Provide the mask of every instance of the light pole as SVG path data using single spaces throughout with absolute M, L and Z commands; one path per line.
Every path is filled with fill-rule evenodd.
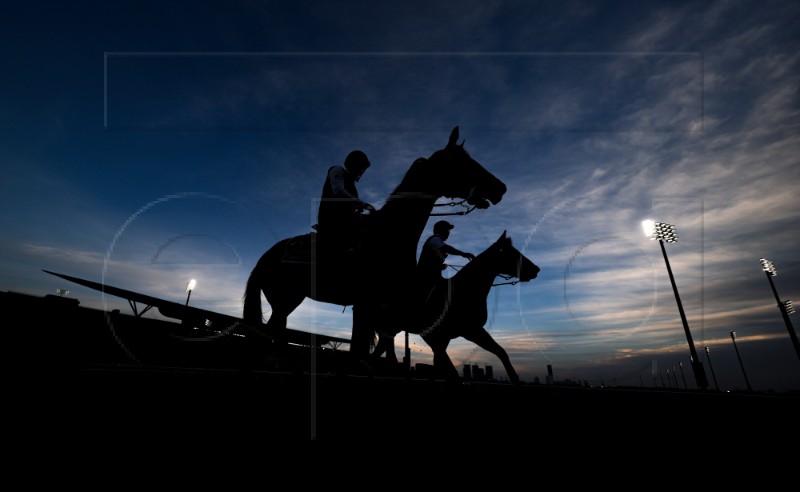
M 686 381 L 685 374 L 684 374 L 682 362 L 679 361 L 679 365 L 682 378 L 684 386 L 684 389 L 688 389 L 688 387 Z
M 196 285 L 196 279 L 192 279 L 187 283 L 186 287 L 187 297 L 185 305 L 188 306 L 192 290 L 194 289 Z
M 745 369 L 740 356 L 736 342 L 736 336 L 735 331 L 731 331 L 730 333 L 739 362 L 743 372 L 748 391 L 752 393 L 752 389 L 746 374 Z
M 718 392 L 720 391 L 715 375 L 711 361 L 710 356 L 710 351 L 708 346 L 705 347 L 705 352 L 708 360 L 710 369 L 712 374 L 712 377 L 714 381 L 715 387 Z
M 800 359 L 800 343 L 790 320 L 789 315 L 795 312 L 791 301 L 789 300 L 782 302 L 779 297 L 775 286 L 772 277 L 777 276 L 777 271 L 774 265 L 771 261 L 761 258 L 760 261 L 762 268 L 765 272 L 776 300 L 779 309 L 781 313 L 788 331 L 795 350 Z
M 642 224 L 645 234 L 652 240 L 658 239 L 660 245 L 676 300 L 687 340 L 690 349 L 691 357 L 690 361 L 698 388 L 705 390 L 708 385 L 707 380 L 702 363 L 698 357 L 682 304 L 667 255 L 664 242 L 676 242 L 677 237 L 674 225 L 657 222 L 650 220 L 644 220 Z

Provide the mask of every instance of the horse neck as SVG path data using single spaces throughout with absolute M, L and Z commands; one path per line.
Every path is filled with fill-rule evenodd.
M 477 257 L 462 268 L 459 272 L 454 275 L 452 281 L 457 285 L 469 285 L 469 290 L 484 297 L 488 296 L 495 279 L 499 273 L 498 268 L 491 264 L 492 259 L 488 250 L 478 255 Z
M 381 227 L 381 235 L 383 239 L 388 239 L 390 243 L 384 243 L 383 248 L 395 246 L 404 247 L 409 245 L 416 256 L 417 245 L 427 223 L 439 194 L 434 189 L 434 185 L 427 180 L 424 170 L 428 160 L 418 159 L 395 190 L 389 196 L 379 212 Z

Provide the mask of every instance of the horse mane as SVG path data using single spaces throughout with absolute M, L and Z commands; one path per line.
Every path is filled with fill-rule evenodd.
M 506 236 L 500 238 L 493 243 L 482 252 L 478 256 L 482 255 L 488 252 L 493 251 L 497 248 L 501 247 L 501 243 L 503 243 L 502 246 L 513 246 L 513 242 L 511 237 Z
M 416 159 L 405 173 L 403 178 L 396 188 L 391 192 L 387 200 L 390 201 L 394 198 L 409 194 L 422 195 L 429 190 L 424 189 L 420 189 L 420 184 L 427 182 L 431 179 L 422 171 L 428 171 L 432 166 L 431 162 L 440 160 L 452 147 L 450 144 L 448 147 L 434 151 L 429 158 L 421 157 Z M 454 146 L 469 157 L 469 154 L 463 149 L 463 143 Z M 434 170 L 437 170 L 438 166 L 434 166 Z
M 413 162 L 404 175 L 401 181 L 393 191 L 389 194 L 389 200 L 393 196 L 410 191 L 416 191 L 415 189 L 420 181 L 422 167 L 427 163 L 429 159 L 423 157 L 419 157 Z
M 514 246 L 511 237 L 506 237 L 497 240 L 484 250 L 476 255 L 475 259 L 469 262 L 460 269 L 453 277 L 457 276 L 466 270 L 468 272 L 476 267 L 472 265 L 481 265 L 485 259 L 499 247 L 501 242 L 505 242 L 504 246 Z

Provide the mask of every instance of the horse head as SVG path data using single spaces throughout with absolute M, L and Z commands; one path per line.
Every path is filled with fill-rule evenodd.
M 459 136 L 459 129 L 457 125 L 452 131 L 446 147 L 436 152 L 431 156 L 429 160 L 436 163 L 442 195 L 448 198 L 457 198 L 466 199 L 467 203 L 481 209 L 489 208 L 490 203 L 495 205 L 500 202 L 507 189 L 506 185 L 471 157 L 464 148 L 464 142 L 457 143 Z
M 536 278 L 541 269 L 529 259 L 523 255 L 513 246 L 511 238 L 506 236 L 506 230 L 494 244 L 492 248 L 497 256 L 497 265 L 499 270 L 499 274 L 506 275 L 516 278 L 522 282 L 526 282 Z

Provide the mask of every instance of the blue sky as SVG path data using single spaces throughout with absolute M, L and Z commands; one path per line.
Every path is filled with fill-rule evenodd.
M 488 330 L 506 348 L 522 380 L 543 379 L 550 363 L 557 378 L 611 384 L 653 385 L 653 374 L 683 366 L 690 387 L 689 351 L 659 246 L 643 236 L 640 223 L 648 218 L 677 225 L 679 241 L 666 247 L 697 349 L 709 347 L 716 379 L 723 390 L 746 387 L 729 333 L 734 330 L 749 380 L 755 389 L 800 390 L 800 365 L 758 259 L 765 256 L 779 267 L 774 281 L 783 300 L 800 298 L 798 187 L 800 144 L 799 66 L 800 40 L 795 32 L 800 6 L 789 2 L 478 1 L 396 2 L 83 2 L 79 6 L 35 1 L 2 8 L 0 38 L 3 57 L 0 163 L 3 167 L 0 257 L 0 289 L 44 296 L 64 287 L 85 306 L 128 311 L 127 303 L 63 282 L 40 271 L 47 269 L 177 301 L 185 299 L 184 285 L 192 276 L 199 281 L 190 301 L 195 306 L 239 316 L 245 279 L 261 254 L 278 240 L 310 231 L 325 170 L 356 147 L 366 151 L 373 164 L 358 186 L 363 197 L 379 207 L 413 160 L 443 147 L 456 124 L 470 154 L 509 186 L 499 205 L 455 219 L 450 244 L 478 254 L 507 230 L 518 248 L 543 269 L 533 282 L 492 289 Z M 307 301 L 289 318 L 290 327 L 349 337 L 351 310 Z M 505 376 L 498 360 L 467 342 L 455 340 L 448 351 L 455 363 L 492 364 L 497 376 Z M 413 362 L 429 362 L 429 349 L 412 336 Z

